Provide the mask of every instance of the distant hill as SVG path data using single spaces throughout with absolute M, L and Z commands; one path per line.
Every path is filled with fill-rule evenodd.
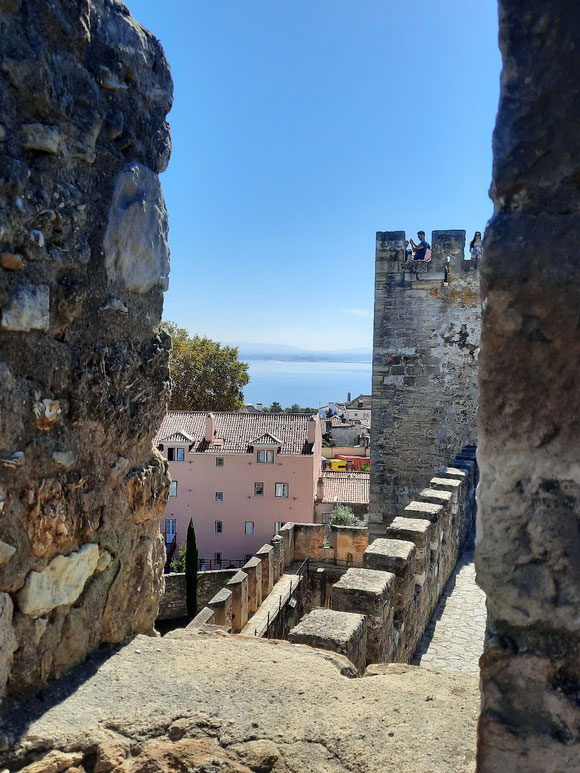
M 241 360 L 267 360 L 292 361 L 339 362 L 372 362 L 372 349 L 363 347 L 359 348 L 340 350 L 326 350 L 322 351 L 306 350 L 296 347 L 285 345 L 250 343 L 234 343 L 239 349 L 239 356 Z

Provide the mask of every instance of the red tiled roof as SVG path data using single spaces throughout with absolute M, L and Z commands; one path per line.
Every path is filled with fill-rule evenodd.
M 220 454 L 235 453 L 240 454 L 253 453 L 252 442 L 263 442 L 265 434 L 274 436 L 280 443 L 280 453 L 284 455 L 311 455 L 312 445 L 307 441 L 309 415 L 284 413 L 282 414 L 266 413 L 213 412 L 215 419 L 216 440 L 222 440 L 222 444 L 210 444 L 205 439 L 207 412 L 168 411 L 155 438 L 155 444 L 173 442 L 172 438 L 178 433 L 185 434 L 193 438 L 191 452 Z
M 346 404 L 346 408 L 351 410 L 354 409 L 371 410 L 371 395 L 364 395 L 362 394 L 357 397 Z M 359 403 L 362 403 L 362 406 L 359 406 Z
M 350 504 L 369 504 L 370 473 L 358 472 L 345 472 L 327 471 L 321 473 L 321 478 L 323 485 L 323 489 L 322 502 L 334 502 Z

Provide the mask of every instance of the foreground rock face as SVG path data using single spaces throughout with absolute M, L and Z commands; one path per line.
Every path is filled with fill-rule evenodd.
M 494 176 L 492 190 L 496 212 L 485 233 L 485 258 L 482 262 L 482 293 L 485 305 L 480 370 L 481 395 L 478 457 L 481 473 L 478 495 L 480 526 L 476 556 L 477 580 L 486 593 L 490 616 L 488 646 L 481 662 L 483 702 L 480 725 L 479 770 L 485 773 L 502 770 L 542 773 L 578 769 L 580 756 L 579 686 L 580 682 L 580 544 L 577 536 L 580 519 L 580 416 L 578 315 L 580 307 L 580 285 L 577 234 L 580 223 L 580 148 L 578 87 L 580 20 L 577 3 L 567 0 L 529 4 L 514 0 L 500 0 L 500 43 L 504 61 L 500 107 L 494 138 Z
M 343 656 L 282 642 L 218 634 L 189 635 L 182 631 L 177 638 L 152 639 L 140 636 L 108 660 L 98 655 L 44 691 L 43 699 L 24 703 L 0 727 L 0 735 L 11 749 L 0 753 L 0 763 L 27 773 L 49 770 L 132 773 L 173 773 L 177 770 L 204 773 L 208 771 L 294 773 L 401 773 L 473 773 L 475 755 L 475 728 L 479 705 L 477 674 L 443 674 L 400 664 L 369 667 L 372 678 L 349 678 L 355 671 Z
M 10 0 L 0 4 L 0 692 L 18 692 L 43 683 L 76 664 L 102 642 L 119 642 L 132 632 L 151 632 L 161 591 L 164 550 L 157 525 L 165 507 L 167 484 L 164 463 L 152 449 L 152 438 L 166 408 L 169 339 L 157 331 L 168 274 L 167 215 L 157 175 L 167 166 L 170 147 L 166 116 L 173 96 L 168 66 L 158 42 L 132 19 L 124 5 L 116 0 L 87 0 L 81 3 Z

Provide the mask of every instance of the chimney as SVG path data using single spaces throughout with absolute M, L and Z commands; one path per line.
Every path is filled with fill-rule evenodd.
M 354 461 L 349 459 L 349 460 L 346 461 L 346 470 L 347 472 L 351 472 L 354 471 Z
M 347 394 L 347 402 L 351 402 L 351 394 L 349 391 Z
M 215 433 L 215 415 L 212 413 L 208 413 L 206 417 L 205 441 L 212 443 L 214 439 Z
M 316 432 L 318 425 L 318 416 L 314 417 L 311 417 L 308 422 L 308 432 L 307 439 L 308 443 L 314 445 L 316 440 Z
M 255 404 L 256 410 L 257 410 L 261 412 L 263 410 L 263 406 L 262 402 L 259 402 Z
M 321 501 L 323 499 L 324 491 L 324 482 L 322 477 L 319 477 L 317 483 L 317 489 L 316 498 Z

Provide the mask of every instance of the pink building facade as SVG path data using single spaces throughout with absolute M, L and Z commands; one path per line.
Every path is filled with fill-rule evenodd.
M 318 418 L 300 414 L 289 414 L 170 411 L 163 421 L 155 442 L 168 463 L 173 483 L 161 527 L 168 544 L 185 544 L 187 527 L 191 518 L 195 525 L 200 559 L 206 559 L 206 566 L 233 561 L 244 561 L 270 539 L 280 525 L 288 521 L 313 522 L 317 483 L 321 468 L 321 428 Z

